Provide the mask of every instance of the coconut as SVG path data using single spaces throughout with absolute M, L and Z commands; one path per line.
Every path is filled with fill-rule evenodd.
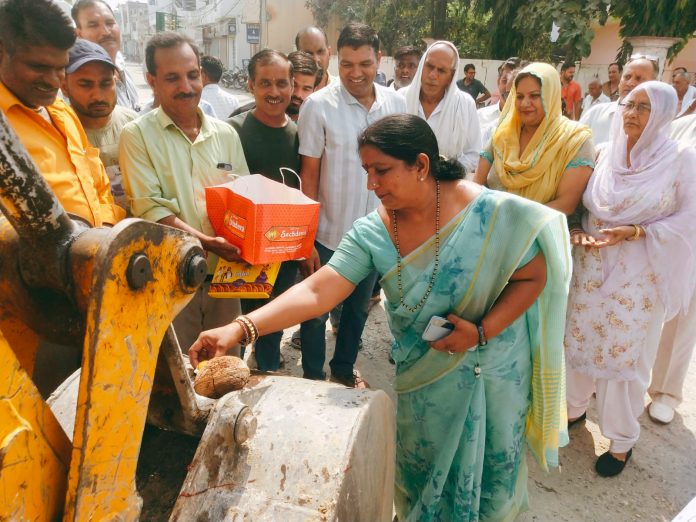
M 233 356 L 221 356 L 201 363 L 198 367 L 198 373 L 194 382 L 194 390 L 200 395 L 215 399 L 221 397 L 231 391 L 238 390 L 244 387 L 248 382 L 250 375 L 250 370 L 241 358 Z

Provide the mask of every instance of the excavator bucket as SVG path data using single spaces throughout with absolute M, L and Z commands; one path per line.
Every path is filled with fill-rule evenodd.
M 194 394 L 190 369 L 170 326 L 173 317 L 184 307 L 207 274 L 207 266 L 199 240 L 179 230 L 131 218 L 111 228 L 93 228 L 67 215 L 0 111 L 0 358 L 0 521 L 139 520 L 142 504 L 134 482 L 145 423 L 202 438 L 170 520 L 252 520 L 391 521 L 394 466 L 394 419 L 392 403 L 384 392 L 348 389 L 332 384 L 285 377 L 271 377 L 214 401 Z M 45 403 L 32 380 L 38 347 L 44 341 L 82 346 L 82 368 L 64 382 Z

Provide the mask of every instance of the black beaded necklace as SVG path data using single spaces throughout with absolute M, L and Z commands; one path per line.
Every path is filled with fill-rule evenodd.
M 400 305 L 409 311 L 415 313 L 424 305 L 432 291 L 439 268 L 440 232 L 440 185 L 439 180 L 436 180 L 436 207 L 435 230 L 435 255 L 433 271 L 426 292 L 415 307 L 406 304 L 404 297 L 402 279 L 402 258 L 400 250 L 398 235 L 397 215 L 396 210 L 392 210 L 392 218 L 395 243 L 397 254 L 397 283 L 400 299 Z

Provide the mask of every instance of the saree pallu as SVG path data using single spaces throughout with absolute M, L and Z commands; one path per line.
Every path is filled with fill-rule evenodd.
M 526 466 L 524 460 L 525 439 L 541 466 L 557 465 L 557 448 L 567 443 L 564 381 L 563 336 L 570 267 L 569 242 L 564 215 L 516 196 L 483 189 L 478 197 L 441 229 L 440 268 L 430 297 L 416 314 L 400 307 L 395 263 L 396 251 L 377 212 L 356 222 L 329 265 L 352 281 L 372 266 L 384 275 L 381 282 L 387 298 L 386 309 L 396 343 L 392 354 L 397 363 L 397 449 L 395 503 L 399 522 L 513 520 L 526 505 Z M 451 356 L 431 349 L 420 337 L 432 315 L 444 316 L 453 312 L 477 324 L 495 302 L 515 270 L 530 261 L 540 250 L 545 255 L 548 281 L 539 299 L 503 332 L 489 341 L 488 346 Z M 434 238 L 430 239 L 402 260 L 402 281 L 406 302 L 413 307 L 427 290 L 434 262 Z M 479 378 L 473 373 L 476 364 L 482 370 Z

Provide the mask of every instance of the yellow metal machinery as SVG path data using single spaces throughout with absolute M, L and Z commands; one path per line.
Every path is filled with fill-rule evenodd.
M 270 379 L 262 386 L 225 396 L 216 402 L 195 395 L 170 321 L 185 306 L 208 272 L 200 242 L 179 230 L 131 218 L 111 228 L 93 228 L 67 215 L 0 112 L 0 221 L 0 521 L 137 521 L 143 504 L 135 489 L 135 472 L 146 419 L 157 426 L 203 437 L 170 520 L 391 520 L 391 485 L 393 481 L 394 426 L 391 402 L 383 392 L 362 392 L 296 379 Z M 83 347 L 81 371 L 66 382 L 52 405 L 43 400 L 32 379 L 38 346 L 44 340 Z
M 135 470 L 152 387 L 160 343 L 174 315 L 186 304 L 207 273 L 202 249 L 194 238 L 174 229 L 138 220 L 126 220 L 112 228 L 90 228 L 67 215 L 0 113 L 0 207 L 6 219 L 0 219 L 0 416 L 0 520 L 84 520 L 137 520 L 141 503 L 134 489 Z M 31 378 L 40 338 L 83 346 L 82 372 L 72 444 L 40 396 Z

